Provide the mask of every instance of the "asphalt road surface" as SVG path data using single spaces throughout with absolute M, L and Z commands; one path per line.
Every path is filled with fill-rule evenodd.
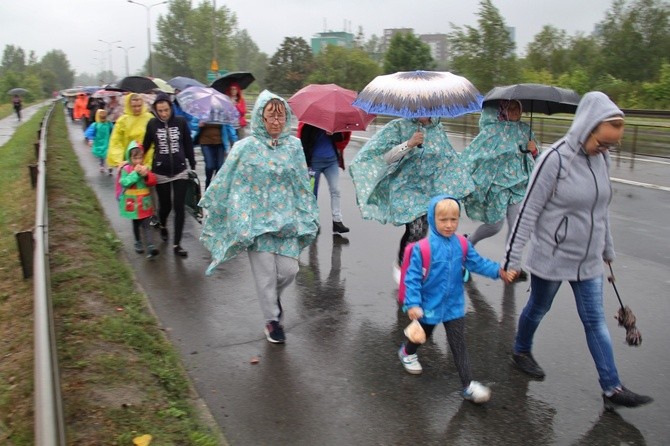
M 611 214 L 617 257 L 614 267 L 621 296 L 634 311 L 645 342 L 638 349 L 624 344 L 625 330 L 612 317 L 609 321 L 619 371 L 625 385 L 635 391 L 652 395 L 656 402 L 643 408 L 604 412 L 596 374 L 569 286 L 562 287 L 552 309 L 537 332 L 534 355 L 548 375 L 543 382 L 529 380 L 508 364 L 518 314 L 527 300 L 528 283 L 509 286 L 476 275 L 467 290 L 467 336 L 474 377 L 492 387 L 493 399 L 483 407 L 461 400 L 459 380 L 441 327 L 419 353 L 425 372 L 418 377 L 405 373 L 396 355 L 408 319 L 396 309 L 397 290 L 390 271 L 403 229 L 360 219 L 349 174 L 341 175 L 344 223 L 352 228 L 347 237 L 331 236 L 328 189 L 323 187 L 320 199 L 322 230 L 316 243 L 302 252 L 297 280 L 283 295 L 287 344 L 273 345 L 264 340 L 262 320 L 246 255 L 241 255 L 219 267 L 213 277 L 203 275 L 210 257 L 198 240 L 201 225 L 188 216 L 182 246 L 190 252 L 187 259 L 176 257 L 165 243 L 159 257 L 151 261 L 133 252 L 131 223 L 119 217 L 113 191 L 113 178 L 99 173 L 77 123 L 68 127 L 88 182 L 96 192 L 155 311 L 181 355 L 195 387 L 232 445 L 400 445 L 404 444 L 497 445 L 670 445 L 670 342 L 668 285 L 670 281 L 670 251 L 667 230 L 670 220 L 670 198 L 667 163 L 636 160 L 633 169 L 626 159 L 612 169 L 612 177 L 621 177 L 627 183 L 615 182 Z M 477 245 L 480 253 L 499 261 L 503 256 L 504 232 Z M 618 303 L 611 286 L 606 288 L 605 313 L 615 315 Z M 463 217 L 459 233 L 470 233 L 477 224 Z M 353 141 L 345 153 L 349 162 L 361 145 Z M 632 181 L 661 185 L 661 189 L 628 184 Z M 204 184 L 203 160 L 199 154 L 198 172 Z

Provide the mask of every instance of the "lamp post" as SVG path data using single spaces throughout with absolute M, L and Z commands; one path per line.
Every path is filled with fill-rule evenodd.
M 146 5 L 133 0 L 127 0 L 127 2 L 141 6 L 145 8 L 147 15 L 147 32 L 148 54 L 148 60 L 149 76 L 153 77 L 152 51 L 151 46 L 150 21 L 150 10 L 155 6 L 167 3 L 169 2 L 166 0 L 150 5 Z
M 119 48 L 124 50 L 125 56 L 125 66 L 126 76 L 129 76 L 129 72 L 128 55 L 128 51 L 136 47 L 132 46 L 128 47 L 127 48 L 122 46 L 116 46 Z
M 109 61 L 109 63 L 111 76 L 110 83 L 113 82 L 114 76 L 112 58 L 112 45 L 121 42 L 120 40 L 110 42 L 102 39 L 97 40 L 108 45 Z
M 104 51 L 96 49 L 94 49 L 95 52 L 99 53 L 99 57 L 98 58 L 100 62 L 100 70 L 101 78 L 104 74 L 105 68 L 105 62 Z M 100 79 L 103 81 L 104 81 L 104 79 Z

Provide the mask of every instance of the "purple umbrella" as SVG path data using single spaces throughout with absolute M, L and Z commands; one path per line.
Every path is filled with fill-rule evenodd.
M 225 95 L 209 87 L 190 86 L 178 93 L 176 97 L 183 111 L 195 117 L 204 122 L 214 123 L 231 124 L 237 122 L 239 114 L 233 102 Z

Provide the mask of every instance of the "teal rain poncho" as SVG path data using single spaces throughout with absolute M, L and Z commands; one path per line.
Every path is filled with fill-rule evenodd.
M 529 140 L 529 135 L 534 139 L 528 124 L 520 121 L 500 120 L 498 107 L 485 107 L 482 111 L 479 124 L 480 132 L 465 149 L 461 154 L 462 162 L 475 184 L 475 191 L 463 200 L 465 209 L 469 218 L 491 224 L 502 220 L 506 215 L 507 207 L 522 201 L 534 162 L 530 153 L 521 153 L 519 146 L 525 149 Z
M 474 186 L 461 165 L 458 154 L 452 147 L 445 131 L 438 119 L 422 129 L 424 136 L 423 147 L 410 150 L 402 159 L 388 165 L 383 158 L 384 154 L 396 146 L 408 140 L 421 127 L 418 120 L 401 118 L 391 121 L 372 137 L 357 154 L 349 167 L 349 171 L 355 184 L 357 201 L 363 218 L 377 220 L 383 224 L 391 223 L 397 226 L 409 223 L 426 213 L 431 197 L 443 194 L 447 194 L 460 199 L 472 191 Z
M 300 140 L 290 134 L 291 111 L 286 101 L 266 90 L 259 95 L 251 116 L 251 135 L 235 143 L 221 169 L 203 195 L 199 205 L 207 210 L 208 215 L 204 222 L 200 240 L 211 253 L 213 259 L 206 272 L 210 276 L 218 264 L 230 259 L 243 250 L 270 252 L 297 259 L 302 249 L 313 242 L 317 234 L 319 214 L 315 198 L 311 190 L 306 163 Z M 263 119 L 263 107 L 273 98 L 279 98 L 286 105 L 287 123 L 275 145 L 265 127 Z

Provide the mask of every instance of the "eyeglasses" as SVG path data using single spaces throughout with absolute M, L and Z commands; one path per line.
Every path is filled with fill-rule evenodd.
M 278 114 L 272 114 L 274 115 L 265 116 L 263 117 L 266 122 L 271 123 L 275 121 L 282 123 L 286 122 L 286 115 Z
M 614 143 L 604 143 L 600 141 L 592 134 L 593 137 L 596 142 L 598 151 L 599 150 L 618 150 L 620 147 L 620 141 L 618 141 Z

